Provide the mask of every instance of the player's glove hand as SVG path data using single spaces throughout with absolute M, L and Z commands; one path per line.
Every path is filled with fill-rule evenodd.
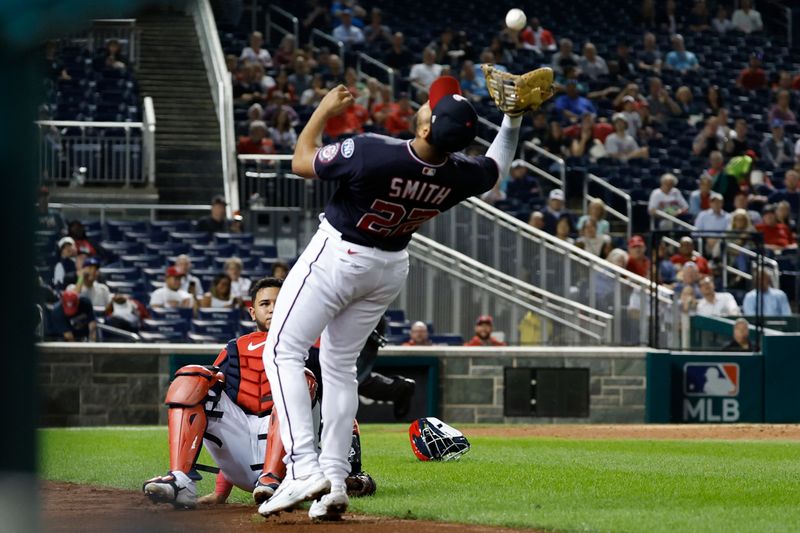
M 535 110 L 554 94 L 553 82 L 554 78 L 552 69 L 545 67 L 520 75 L 516 75 L 498 70 L 491 64 L 484 64 L 480 66 L 484 73 L 489 94 L 503 113 L 513 117 L 522 115 L 529 110 Z

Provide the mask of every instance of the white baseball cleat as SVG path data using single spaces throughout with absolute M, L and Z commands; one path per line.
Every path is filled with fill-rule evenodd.
M 313 502 L 308 513 L 309 517 L 314 521 L 322 521 L 341 520 L 343 514 L 346 510 L 349 504 L 349 498 L 346 493 L 345 489 L 332 490 L 329 494 L 324 495 L 319 499 Z
M 315 473 L 300 479 L 284 479 L 271 498 L 260 505 L 258 512 L 263 516 L 267 517 L 277 513 L 295 508 L 298 504 L 304 501 L 316 499 L 330 491 L 330 483 L 322 473 Z
M 143 486 L 143 492 L 153 503 L 170 503 L 177 508 L 194 508 L 197 504 L 197 499 L 195 482 L 190 479 L 185 473 L 178 471 L 173 471 L 164 476 L 160 476 L 147 481 Z

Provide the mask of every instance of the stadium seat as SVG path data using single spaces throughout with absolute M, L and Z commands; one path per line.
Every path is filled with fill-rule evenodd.
M 192 244 L 208 244 L 211 240 L 211 236 L 204 232 L 169 232 L 169 239 L 174 242 L 182 243 L 191 245 Z
M 144 319 L 142 322 L 142 329 L 145 331 L 161 333 L 177 333 L 184 335 L 189 331 L 189 322 L 181 319 L 177 320 L 173 319 Z
M 180 320 L 188 322 L 192 319 L 194 312 L 192 308 L 155 307 L 154 307 L 149 309 L 149 313 L 153 318 L 169 320 Z
M 241 310 L 238 308 L 198 308 L 198 318 L 207 321 L 223 321 L 235 323 L 241 316 Z
M 396 322 L 406 322 L 405 314 L 404 310 L 400 309 L 388 309 L 385 314 L 387 321 Z
M 174 343 L 181 342 L 186 338 L 186 334 L 182 332 L 164 332 L 140 331 L 139 334 L 143 341 L 149 343 Z
M 123 255 L 120 259 L 125 266 L 127 267 L 148 268 L 163 267 L 165 262 L 163 257 L 158 255 Z
M 101 275 L 104 281 L 110 281 L 133 282 L 141 280 L 141 270 L 136 267 L 103 267 L 101 270 Z
M 224 341 L 228 340 L 236 335 L 237 325 L 229 321 L 221 320 L 206 320 L 194 319 L 192 322 L 192 331 L 195 333 L 212 336 L 219 340 Z
M 456 334 L 442 334 L 438 335 L 431 335 L 430 339 L 433 344 L 442 344 L 454 346 L 462 346 L 464 343 L 463 336 Z
M 253 234 L 245 233 L 217 233 L 213 235 L 218 244 L 248 244 L 252 245 L 255 242 Z

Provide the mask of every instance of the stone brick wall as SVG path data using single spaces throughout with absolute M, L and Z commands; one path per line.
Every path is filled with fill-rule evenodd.
M 580 347 L 558 348 L 480 348 L 438 347 L 433 350 L 391 346 L 381 351 L 381 357 L 436 356 L 440 357 L 440 415 L 449 422 L 513 422 L 536 423 L 568 422 L 581 423 L 644 423 L 645 381 L 645 348 L 590 348 Z M 41 426 L 132 425 L 166 423 L 166 410 L 162 403 L 170 380 L 169 359 L 170 354 L 211 355 L 218 353 L 220 345 L 157 345 L 46 343 L 39 346 L 39 380 L 41 395 Z M 590 372 L 590 415 L 589 419 L 511 418 L 503 416 L 503 369 L 503 367 L 588 368 Z

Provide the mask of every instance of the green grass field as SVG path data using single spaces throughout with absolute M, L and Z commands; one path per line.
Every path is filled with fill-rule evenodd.
M 472 450 L 456 463 L 420 463 L 411 453 L 405 425 L 362 425 L 365 469 L 377 479 L 378 491 L 374 497 L 353 500 L 351 510 L 362 513 L 444 521 L 572 531 L 657 532 L 800 531 L 800 443 L 785 441 L 707 441 L 575 440 L 540 438 L 471 438 Z M 167 428 L 125 430 L 109 428 L 73 430 L 51 429 L 41 431 L 41 469 L 43 478 L 139 490 L 143 480 L 168 470 Z M 213 475 L 205 475 L 197 494 L 213 490 Z M 236 490 L 232 496 L 233 501 L 251 502 L 249 494 Z M 204 451 L 200 461 L 211 464 Z M 469 437 L 469 426 L 460 427 Z

